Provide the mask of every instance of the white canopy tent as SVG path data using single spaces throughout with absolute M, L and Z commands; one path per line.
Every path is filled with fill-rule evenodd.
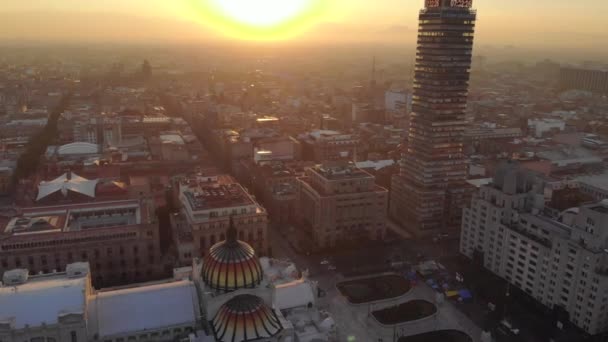
M 70 172 L 71 173 L 66 173 L 59 177 L 51 181 L 44 181 L 39 184 L 38 189 L 38 193 L 36 201 L 38 201 L 49 196 L 57 192 L 61 192 L 63 196 L 67 196 L 70 190 L 71 191 L 82 194 L 92 198 L 95 198 L 95 191 L 98 181 L 99 180 L 89 180 Z

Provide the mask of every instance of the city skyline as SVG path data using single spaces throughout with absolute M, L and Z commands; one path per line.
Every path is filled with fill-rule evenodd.
M 380 0 L 372 6 L 366 1 L 310 1 L 322 5 L 314 14 L 307 17 L 305 23 L 292 32 L 279 36 L 262 34 L 254 36 L 237 32 L 226 32 L 210 19 L 208 7 L 212 0 L 184 0 L 168 3 L 156 0 L 148 2 L 137 0 L 128 2 L 110 1 L 83 4 L 72 0 L 46 1 L 27 3 L 10 0 L 5 2 L 0 13 L 1 40 L 23 39 L 37 41 L 162 42 L 191 42 L 232 39 L 300 41 L 339 41 L 347 43 L 353 40 L 411 44 L 417 28 L 416 18 L 418 11 L 423 5 L 423 1 Z M 608 12 L 608 3 L 600 1 L 588 1 L 584 4 L 571 1 L 505 1 L 487 0 L 474 2 L 473 6 L 483 14 L 478 21 L 479 35 L 477 40 L 478 44 L 509 45 L 524 47 L 560 47 L 565 48 L 598 49 L 598 42 L 607 41 L 606 25 L 603 19 Z M 568 13 L 568 26 L 554 24 L 562 20 L 564 13 Z M 142 28 L 137 30 L 128 30 L 134 26 Z M 512 25 L 516 17 L 518 25 Z
M 0 201 L 0 342 L 239 342 L 342 341 L 445 342 L 597 342 L 608 337 L 608 34 L 603 19 L 608 14 L 606 1 L 511 0 L 107 0 L 4 0 L 0 13 Z

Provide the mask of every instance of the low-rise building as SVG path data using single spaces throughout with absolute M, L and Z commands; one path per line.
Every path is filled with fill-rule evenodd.
M 579 188 L 582 192 L 592 196 L 595 200 L 600 201 L 608 198 L 608 173 L 604 173 L 600 174 L 597 174 L 577 177 L 576 180 L 579 184 Z
M 25 208 L 20 208 L 18 216 L 12 218 L 0 233 L 0 274 L 15 268 L 28 268 L 32 274 L 46 274 L 65 270 L 67 265 L 79 261 L 90 262 L 94 285 L 99 286 L 110 286 L 160 278 L 166 273 L 162 265 L 159 238 L 159 229 L 152 205 L 148 200 L 116 200 Z
M 293 263 L 256 256 L 255 250 L 245 242 L 237 240 L 237 231 L 231 219 L 226 239 L 212 246 L 204 258 L 195 258 L 192 267 L 174 269 L 172 278 L 122 287 L 97 290 L 92 286 L 88 263 L 78 263 L 67 265 L 66 272 L 30 276 L 27 269 L 16 269 L 5 273 L 0 288 L 0 340 L 8 342 L 73 342 L 98 341 L 115 342 L 136 341 L 159 342 L 177 341 L 184 342 L 261 341 L 276 342 L 299 341 L 335 341 L 337 336 L 334 321 L 327 313 L 319 311 L 316 306 L 318 292 L 317 283 L 308 279 L 306 273 L 301 274 Z
M 197 174 L 186 177 L 180 177 L 176 180 L 177 202 L 181 207 L 180 213 L 172 217 L 172 225 L 174 229 L 174 239 L 179 251 L 179 259 L 182 264 L 189 264 L 193 257 L 203 257 L 209 247 L 225 239 L 231 217 L 233 218 L 237 229 L 239 239 L 246 241 L 264 254 L 268 251 L 267 227 L 268 223 L 267 212 L 244 188 L 231 177 L 226 175 L 209 175 Z

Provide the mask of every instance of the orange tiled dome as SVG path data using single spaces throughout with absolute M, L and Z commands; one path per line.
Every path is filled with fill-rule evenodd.
M 277 335 L 283 328 L 276 314 L 265 304 L 261 298 L 251 295 L 240 295 L 233 298 L 222 306 L 212 321 L 213 332 L 217 341 L 228 342 L 258 341 L 263 339 L 270 338 Z
M 243 288 L 255 288 L 260 284 L 263 278 L 263 271 L 258 259 L 253 248 L 245 242 L 236 240 L 236 231 L 231 220 L 231 224 L 226 241 L 221 242 L 211 247 L 209 253 L 203 260 L 202 273 L 202 277 L 205 283 L 213 289 L 228 292 L 237 290 Z

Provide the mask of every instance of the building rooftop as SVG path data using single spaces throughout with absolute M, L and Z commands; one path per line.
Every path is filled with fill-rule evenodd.
M 604 200 L 598 204 L 591 206 L 590 209 L 597 212 L 604 214 L 608 214 L 608 199 L 607 199 L 605 200 Z
M 141 286 L 104 292 L 100 292 L 90 300 L 88 308 L 89 322 L 100 336 L 104 337 L 156 329 L 160 327 L 169 327 L 186 323 L 196 322 L 199 315 L 199 310 L 196 289 L 192 281 L 185 280 L 159 284 L 147 284 Z
M 352 162 L 343 162 L 327 162 L 321 165 L 318 165 L 313 168 L 316 172 L 322 175 L 329 180 L 336 180 L 353 179 L 368 178 L 373 177 L 368 173 L 360 169 Z
M 4 230 L 4 234 L 19 235 L 24 235 L 50 233 L 74 231 L 98 228 L 105 228 L 139 224 L 147 220 L 147 212 L 138 200 L 99 202 L 42 207 L 22 208 L 20 216 L 14 217 L 9 221 Z
M 358 162 L 355 163 L 356 167 L 363 169 L 373 169 L 377 171 L 395 164 L 395 161 L 391 159 L 387 160 L 379 160 L 375 161 L 371 160 L 366 161 Z
M 187 200 L 193 210 L 204 210 L 216 208 L 235 207 L 256 204 L 251 197 L 244 189 L 241 185 L 228 176 L 216 176 L 212 177 L 192 177 L 181 183 L 181 191 L 183 195 Z
M 164 116 L 153 117 L 147 116 L 142 119 L 143 124 L 144 123 L 171 123 L 171 118 Z
M 163 144 L 168 144 L 185 145 L 185 142 L 181 135 L 177 134 L 162 134 L 161 136 L 160 134 L 160 139 Z
M 89 180 L 79 176 L 71 172 L 70 172 L 50 181 L 42 181 L 38 187 L 38 193 L 36 201 L 43 199 L 57 192 L 61 192 L 63 196 L 67 196 L 69 192 L 75 192 L 93 198 L 95 197 L 95 191 L 98 181 L 99 180 Z
M 73 278 L 66 277 L 64 273 L 33 277 L 18 285 L 0 287 L 0 323 L 8 323 L 15 329 L 22 329 L 28 326 L 41 326 L 43 323 L 49 325 L 58 323 L 60 317 L 70 314 L 84 314 L 85 309 L 87 281 L 85 277 Z
M 316 130 L 311 132 L 307 135 L 314 140 L 319 140 L 327 138 L 349 137 L 351 136 L 349 134 L 345 134 L 337 131 L 329 130 Z
M 580 183 L 585 184 L 591 186 L 595 188 L 606 190 L 608 191 L 608 172 L 606 172 L 606 173 L 594 175 L 582 176 L 575 179 Z

